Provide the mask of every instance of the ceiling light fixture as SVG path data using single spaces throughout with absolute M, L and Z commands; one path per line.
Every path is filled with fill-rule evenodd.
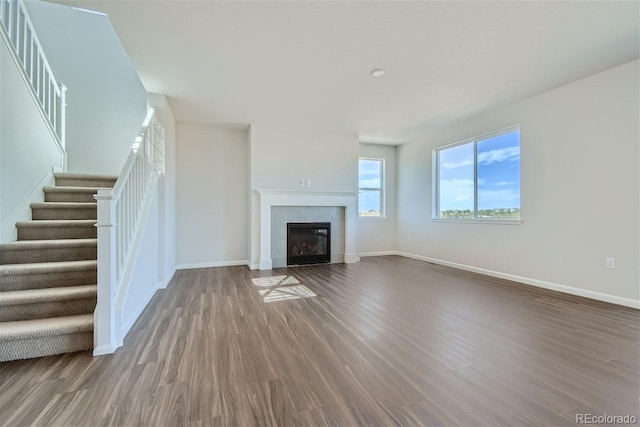
M 385 72 L 384 70 L 379 68 L 376 68 L 371 70 L 371 75 L 374 77 L 381 77 Z

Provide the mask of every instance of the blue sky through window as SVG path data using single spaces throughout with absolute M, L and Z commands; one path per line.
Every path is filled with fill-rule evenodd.
M 489 209 L 512 209 L 520 207 L 520 131 L 516 130 L 483 140 L 477 141 L 478 210 Z M 464 144 L 445 149 L 439 151 L 439 175 L 438 190 L 440 211 L 451 210 L 474 210 L 474 141 Z
M 440 174 L 439 179 L 440 210 L 459 210 L 474 209 L 474 145 L 472 142 L 443 150 L 439 152 Z
M 478 142 L 478 209 L 520 208 L 520 131 L 518 130 Z
M 367 212 L 376 212 L 381 213 L 381 190 L 376 190 L 372 191 L 362 189 L 381 189 L 382 160 L 372 159 L 360 159 L 359 164 L 359 185 L 360 189 L 359 196 L 359 210 L 361 214 Z

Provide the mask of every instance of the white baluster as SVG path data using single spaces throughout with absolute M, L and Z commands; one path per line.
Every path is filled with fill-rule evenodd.
M 60 96 L 59 100 L 60 104 L 59 121 L 59 127 L 58 129 L 59 135 L 63 149 L 67 148 L 66 147 L 66 95 L 67 87 L 62 83 L 59 84 L 60 90 Z M 66 164 L 65 167 L 66 170 Z

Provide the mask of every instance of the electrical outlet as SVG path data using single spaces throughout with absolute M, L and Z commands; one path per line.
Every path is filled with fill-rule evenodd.
M 412 238 L 411 234 L 408 234 L 407 236 L 407 240 L 410 241 Z
M 306 182 L 307 187 L 311 187 L 311 182 L 312 181 L 308 180 Z
M 300 179 L 299 181 L 299 185 L 303 187 L 305 186 L 305 179 Z
M 606 258 L 606 262 L 605 264 L 607 268 L 611 269 L 615 269 L 615 258 L 608 257 Z

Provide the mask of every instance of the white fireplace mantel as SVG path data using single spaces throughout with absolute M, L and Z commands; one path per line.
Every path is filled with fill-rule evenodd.
M 358 192 L 321 192 L 286 190 L 274 190 L 260 189 L 255 191 L 259 194 L 260 206 L 260 259 L 259 266 L 260 270 L 272 270 L 271 241 L 271 211 L 273 206 L 307 206 L 344 207 L 345 211 L 345 263 L 354 263 L 359 261 L 357 254 L 357 202 Z

